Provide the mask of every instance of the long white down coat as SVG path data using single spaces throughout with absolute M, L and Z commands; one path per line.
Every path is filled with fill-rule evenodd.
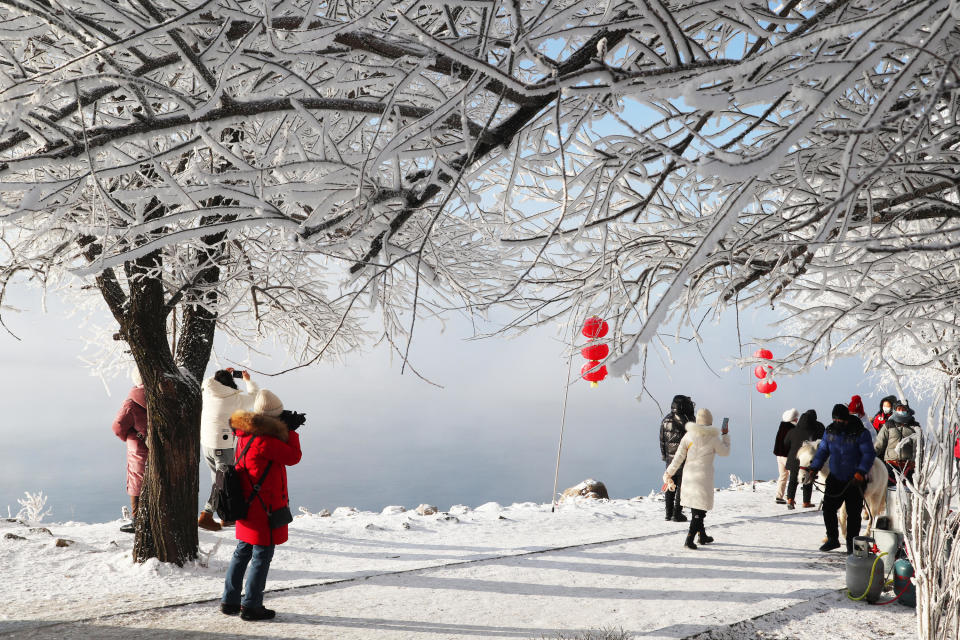
M 681 506 L 708 511 L 714 507 L 714 455 L 727 456 L 730 452 L 730 443 L 729 434 L 720 434 L 718 427 L 701 425 L 691 422 L 686 424 L 686 433 L 682 439 L 675 455 L 664 476 L 673 476 L 681 465 L 685 463 L 681 488 Z
M 237 411 L 249 411 L 253 405 L 258 387 L 251 379 L 246 381 L 247 393 L 221 384 L 211 377 L 204 380 L 201 387 L 202 391 L 202 400 L 200 440 L 202 446 L 212 449 L 229 449 L 234 448 L 234 434 L 229 425 L 230 416 Z

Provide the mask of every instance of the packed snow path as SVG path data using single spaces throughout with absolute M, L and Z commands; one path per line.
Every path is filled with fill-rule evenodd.
M 393 532 L 385 526 L 400 515 L 359 514 L 342 518 L 338 527 L 351 526 L 367 535 L 351 538 L 335 533 L 337 518 L 298 519 L 298 535 L 277 551 L 267 589 L 287 589 L 267 594 L 266 604 L 279 612 L 276 622 L 248 623 L 219 614 L 215 600 L 231 544 L 197 575 L 184 579 L 172 569 L 161 583 L 179 583 L 178 592 L 138 603 L 126 589 L 124 575 L 115 576 L 114 588 L 87 595 L 86 604 L 48 601 L 45 607 L 25 592 L 0 604 L 0 637 L 153 639 L 171 637 L 204 639 L 242 637 L 405 639 L 410 638 L 534 638 L 603 627 L 620 627 L 642 638 L 689 638 L 710 630 L 703 638 L 753 638 L 756 629 L 764 629 L 764 638 L 909 638 L 913 636 L 914 612 L 898 605 L 878 607 L 846 602 L 839 590 L 843 584 L 843 555 L 816 552 L 823 529 L 819 513 L 777 509 L 765 487 L 757 492 L 726 492 L 717 499 L 725 503 L 708 525 L 717 542 L 693 552 L 682 547 L 686 525 L 663 522 L 657 501 L 614 501 L 601 505 L 566 508 L 556 515 L 532 504 L 502 509 L 487 508 L 490 518 L 480 521 L 484 510 L 461 514 L 462 520 L 427 519 L 445 530 L 446 545 L 421 530 L 422 543 L 404 542 L 418 516 L 404 516 Z M 197 593 L 194 579 L 207 585 L 206 602 L 163 607 L 163 603 L 186 602 Z M 547 549 L 523 545 L 534 537 L 567 548 Z M 626 538 L 602 543 L 595 534 Z M 133 612 L 103 616 L 119 607 Z M 789 636 L 772 635 L 793 625 Z M 18 615 L 14 603 L 26 605 Z

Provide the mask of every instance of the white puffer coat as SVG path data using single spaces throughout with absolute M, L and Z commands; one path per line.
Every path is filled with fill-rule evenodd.
M 222 384 L 211 377 L 204 380 L 202 384 L 202 401 L 200 442 L 202 446 L 212 449 L 229 449 L 234 448 L 234 434 L 229 425 L 229 418 L 235 411 L 249 411 L 252 407 L 258 387 L 252 380 L 246 381 L 247 392 L 245 393 Z
M 711 425 L 701 425 L 691 422 L 686 425 L 687 431 L 683 438 L 675 455 L 665 474 L 671 476 L 685 463 L 681 488 L 681 506 L 708 511 L 714 507 L 714 455 L 728 456 L 730 452 L 730 441 L 729 434 L 721 434 L 719 429 Z

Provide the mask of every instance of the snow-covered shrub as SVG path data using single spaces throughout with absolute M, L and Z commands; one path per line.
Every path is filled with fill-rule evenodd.
M 30 522 L 38 523 L 42 521 L 44 517 L 52 514 L 52 509 L 46 507 L 48 496 L 44 496 L 42 490 L 34 494 L 25 491 L 25 498 L 18 498 L 18 503 L 22 506 L 17 514 L 16 518 L 26 520 Z
M 916 588 L 918 637 L 927 640 L 955 637 L 960 626 L 960 510 L 956 503 L 960 486 L 960 467 L 954 457 L 953 446 L 958 433 L 957 412 L 960 396 L 955 379 L 946 384 L 942 396 L 928 415 L 928 428 L 924 430 L 917 451 L 916 470 L 912 483 L 908 483 L 909 496 L 901 484 L 898 488 L 901 520 L 909 513 L 906 541 L 909 558 L 914 567 Z

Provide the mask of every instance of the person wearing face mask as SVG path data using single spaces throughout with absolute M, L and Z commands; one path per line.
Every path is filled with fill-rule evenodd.
M 829 474 L 825 482 L 822 512 L 828 540 L 820 547 L 820 551 L 829 551 L 840 547 L 838 520 L 838 512 L 841 505 L 845 503 L 847 516 L 846 539 L 846 550 L 848 555 L 852 553 L 853 538 L 859 535 L 864 498 L 863 490 L 867 482 L 866 477 L 872 468 L 876 454 L 870 436 L 859 419 L 851 417 L 846 404 L 836 404 L 832 411 L 833 422 L 828 426 L 809 467 L 808 482 L 812 482 L 824 465 L 829 463 Z
M 883 398 L 880 404 L 880 409 L 875 415 L 872 421 L 872 424 L 875 432 L 879 432 L 881 428 L 892 415 L 894 409 L 898 402 L 896 396 L 891 395 Z
M 897 472 L 908 480 L 912 480 L 915 463 L 915 443 L 920 426 L 913 417 L 908 405 L 902 403 L 898 403 L 893 413 L 880 430 L 875 443 L 875 453 L 886 465 L 889 475 L 888 486 L 895 486 L 898 476 Z

